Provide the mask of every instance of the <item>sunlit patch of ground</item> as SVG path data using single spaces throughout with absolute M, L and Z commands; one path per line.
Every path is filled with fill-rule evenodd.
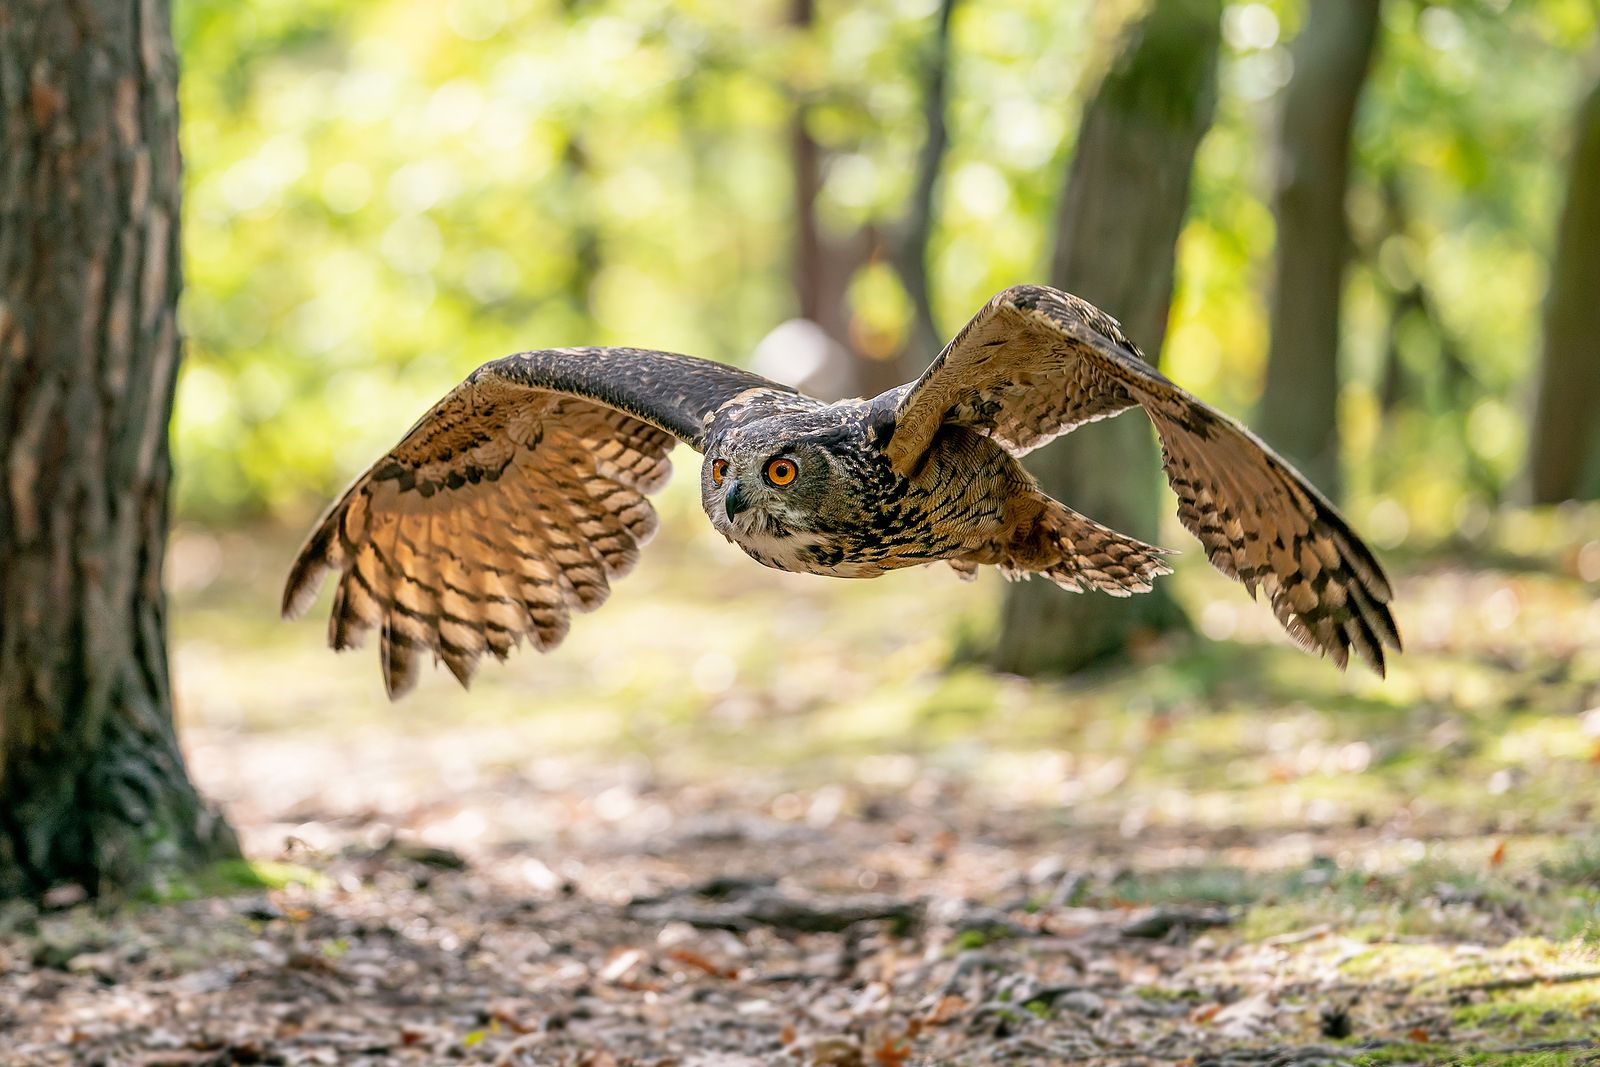
M 1187 556 L 1174 580 L 1206 635 L 1144 650 L 1144 662 L 1065 684 L 993 676 L 971 661 L 990 635 L 999 582 L 963 585 L 941 567 L 863 583 L 765 572 L 713 538 L 682 489 L 666 500 L 665 535 L 597 615 L 578 618 L 560 651 L 485 666 L 469 695 L 439 670 L 399 705 L 384 700 L 374 651 L 336 658 L 322 647 L 321 622 L 276 622 L 276 585 L 293 547 L 287 534 L 180 531 L 173 554 L 176 674 L 193 773 L 232 817 L 263 877 L 240 897 L 175 900 L 251 880 L 235 870 L 164 890 L 176 902 L 109 913 L 9 914 L 0 943 L 0 1063 L 499 1062 L 508 1064 L 1359 1063 L 1584 1063 L 1600 1055 L 1600 837 L 1591 829 L 1600 788 L 1600 607 L 1571 528 L 1513 527 L 1495 569 L 1417 562 L 1400 578 L 1399 615 L 1408 645 L 1387 680 L 1336 671 L 1287 647 L 1266 610 Z

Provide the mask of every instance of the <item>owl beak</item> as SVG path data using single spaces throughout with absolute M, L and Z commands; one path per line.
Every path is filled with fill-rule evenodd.
M 731 520 L 751 506 L 751 500 L 744 492 L 740 483 L 736 478 L 728 482 L 725 489 L 724 504 L 727 516 Z

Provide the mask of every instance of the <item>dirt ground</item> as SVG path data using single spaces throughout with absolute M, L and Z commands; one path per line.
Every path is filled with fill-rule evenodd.
M 1193 611 L 1211 636 L 1149 651 L 1150 662 L 1070 685 L 1033 684 L 960 665 L 984 600 L 941 574 L 878 583 L 801 585 L 747 570 L 728 580 L 713 549 L 691 544 L 547 659 L 525 654 L 470 695 L 434 679 L 407 705 L 383 705 L 371 656 L 336 659 L 319 650 L 315 625 L 271 628 L 256 615 L 262 585 L 246 566 L 196 581 L 180 557 L 176 658 L 192 772 L 238 828 L 252 862 L 158 888 L 145 900 L 0 911 L 0 1065 L 139 1065 L 492 1063 L 510 1065 L 1215 1065 L 1600 1063 L 1600 846 L 1591 824 L 1600 783 L 1600 616 L 1591 582 L 1563 567 L 1415 565 L 1400 583 L 1409 650 L 1388 682 L 1338 674 L 1276 643 L 1265 611 L 1203 575 L 1178 576 Z M 935 615 L 952 621 L 921 637 L 881 620 Z M 198 544 L 187 551 L 252 560 L 247 548 Z

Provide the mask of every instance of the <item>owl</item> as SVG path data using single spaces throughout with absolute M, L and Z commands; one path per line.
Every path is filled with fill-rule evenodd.
M 485 651 L 503 660 L 524 638 L 543 651 L 561 643 L 573 613 L 597 609 L 657 529 L 649 496 L 669 479 L 669 453 L 680 440 L 703 454 L 700 500 L 715 530 L 762 565 L 789 571 L 858 579 L 943 560 L 965 579 L 987 564 L 1011 579 L 1039 576 L 1067 590 L 1135 594 L 1169 571 L 1166 551 L 1101 525 L 1045 494 L 1017 458 L 1080 425 L 1138 407 L 1154 422 L 1180 518 L 1217 569 L 1265 596 L 1280 624 L 1298 644 L 1346 666 L 1351 650 L 1382 675 L 1386 650 L 1402 647 L 1389 607 L 1392 589 L 1373 554 L 1318 490 L 1246 428 L 1178 387 L 1146 362 L 1115 320 L 1080 298 L 1044 286 L 1018 286 L 999 293 L 965 326 L 917 380 L 871 398 L 824 403 L 745 370 L 692 357 L 636 348 L 570 348 L 519 353 L 483 365 L 450 392 L 326 511 L 293 563 L 282 601 L 286 618 L 304 612 L 330 569 L 338 573 L 328 636 L 334 650 L 356 647 L 376 627 L 383 675 L 391 699 L 415 685 L 422 653 L 430 653 L 466 685 Z

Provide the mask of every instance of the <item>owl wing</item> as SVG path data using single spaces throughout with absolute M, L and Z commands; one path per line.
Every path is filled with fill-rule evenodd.
M 1384 672 L 1384 648 L 1402 648 L 1390 610 L 1391 588 L 1376 558 L 1325 497 L 1248 429 L 1181 389 L 1145 362 L 1114 319 L 1080 298 L 1043 286 L 1018 286 L 999 293 L 979 312 L 900 398 L 887 451 L 895 469 L 906 475 L 917 468 L 941 425 L 952 422 L 981 430 L 1018 456 L 1085 423 L 1138 406 L 1152 419 L 1161 441 L 1165 473 L 1178 496 L 1180 521 L 1201 541 L 1211 564 L 1255 593 L 1260 587 L 1285 630 L 1304 648 L 1328 654 L 1343 669 L 1351 648 L 1380 675 Z
M 567 632 L 571 610 L 592 611 L 609 595 L 609 580 L 629 572 L 658 523 L 647 497 L 671 475 L 667 454 L 679 439 L 701 450 L 707 416 L 749 389 L 792 391 L 738 368 L 681 355 L 627 348 L 582 348 L 521 353 L 485 364 L 450 392 L 326 511 L 295 560 L 284 590 L 283 614 L 293 618 L 310 606 L 328 570 L 340 572 L 328 632 L 334 650 L 357 647 L 373 627 L 380 630 L 382 671 L 391 699 L 409 690 L 418 675 L 417 653 L 431 650 L 465 686 L 485 650 L 502 659 L 526 636 L 541 650 L 557 646 Z

